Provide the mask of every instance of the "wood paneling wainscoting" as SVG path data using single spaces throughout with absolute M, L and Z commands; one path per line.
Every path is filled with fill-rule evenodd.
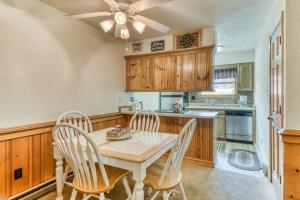
M 55 123 L 56 122 L 48 122 L 42 123 L 3 129 L 0 129 L 0 196 L 10 197 L 18 194 L 46 181 L 52 179 L 55 175 L 55 162 L 53 158 L 52 135 L 52 129 Z M 124 116 L 118 113 L 108 114 L 93 116 L 90 117 L 94 130 L 97 130 L 109 127 L 115 126 L 119 124 L 123 126 L 127 126 Z M 22 178 L 15 180 L 14 177 L 14 171 L 22 167 Z
M 284 200 L 296 200 L 300 199 L 300 130 L 284 130 L 282 134 L 282 137 L 284 145 L 284 178 L 283 184 L 284 194 Z

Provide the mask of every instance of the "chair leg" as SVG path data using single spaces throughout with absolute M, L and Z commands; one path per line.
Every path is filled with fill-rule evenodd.
M 183 200 L 187 200 L 184 189 L 181 181 L 179 184 L 179 186 L 181 195 Z
M 77 195 L 77 191 L 74 187 L 71 194 L 70 200 L 75 200 Z
M 168 200 L 169 198 L 169 196 L 167 192 L 165 190 L 163 193 L 163 200 Z
M 68 175 L 71 170 L 70 166 L 68 165 L 70 164 L 67 164 L 64 172 L 63 177 L 64 182 L 66 182 L 66 181 L 68 177 Z
M 151 195 L 153 191 L 151 186 L 149 186 L 148 189 L 148 196 L 152 196 Z
M 128 199 L 131 199 L 132 194 L 130 188 L 126 177 L 125 177 L 121 179 L 123 180 L 122 181 L 127 195 Z
M 100 193 L 99 198 L 99 200 L 105 200 L 105 196 L 104 193 Z

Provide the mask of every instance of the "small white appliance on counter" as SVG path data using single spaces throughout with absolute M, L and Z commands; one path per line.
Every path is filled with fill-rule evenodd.
M 249 106 L 248 105 L 248 97 L 245 95 L 241 95 L 240 98 L 240 106 L 245 107 Z

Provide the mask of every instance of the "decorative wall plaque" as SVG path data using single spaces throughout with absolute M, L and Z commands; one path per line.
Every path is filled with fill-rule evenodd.
M 193 33 L 188 33 L 184 34 L 174 35 L 174 49 L 176 50 L 185 49 L 189 49 L 201 47 L 200 46 L 201 32 L 195 32 Z
M 151 51 L 160 51 L 165 50 L 165 41 L 163 40 L 160 40 L 156 41 L 152 41 L 151 44 Z
M 143 41 L 136 41 L 138 42 L 133 42 L 132 45 L 132 53 L 139 53 L 143 51 Z

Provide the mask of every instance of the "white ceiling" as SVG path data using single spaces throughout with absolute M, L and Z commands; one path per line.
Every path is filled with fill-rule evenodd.
M 268 16 L 268 11 L 272 6 L 274 0 L 175 0 L 158 7 L 141 12 L 140 14 L 155 20 L 170 27 L 172 29 L 167 34 L 187 32 L 198 30 L 205 27 L 215 27 L 216 31 L 216 43 L 223 46 L 225 52 L 241 51 L 254 49 L 259 37 L 260 31 L 263 29 L 265 21 Z M 68 14 L 74 14 L 90 12 L 108 11 L 109 7 L 101 0 L 40 0 Z M 131 40 L 145 39 L 148 38 L 162 36 L 162 34 L 149 28 L 141 35 L 131 28 Z M 83 20 L 83 21 L 100 29 L 99 22 L 103 20 L 103 18 L 92 18 Z M 137 0 L 130 1 L 128 0 L 123 0 L 122 1 L 133 2 Z

